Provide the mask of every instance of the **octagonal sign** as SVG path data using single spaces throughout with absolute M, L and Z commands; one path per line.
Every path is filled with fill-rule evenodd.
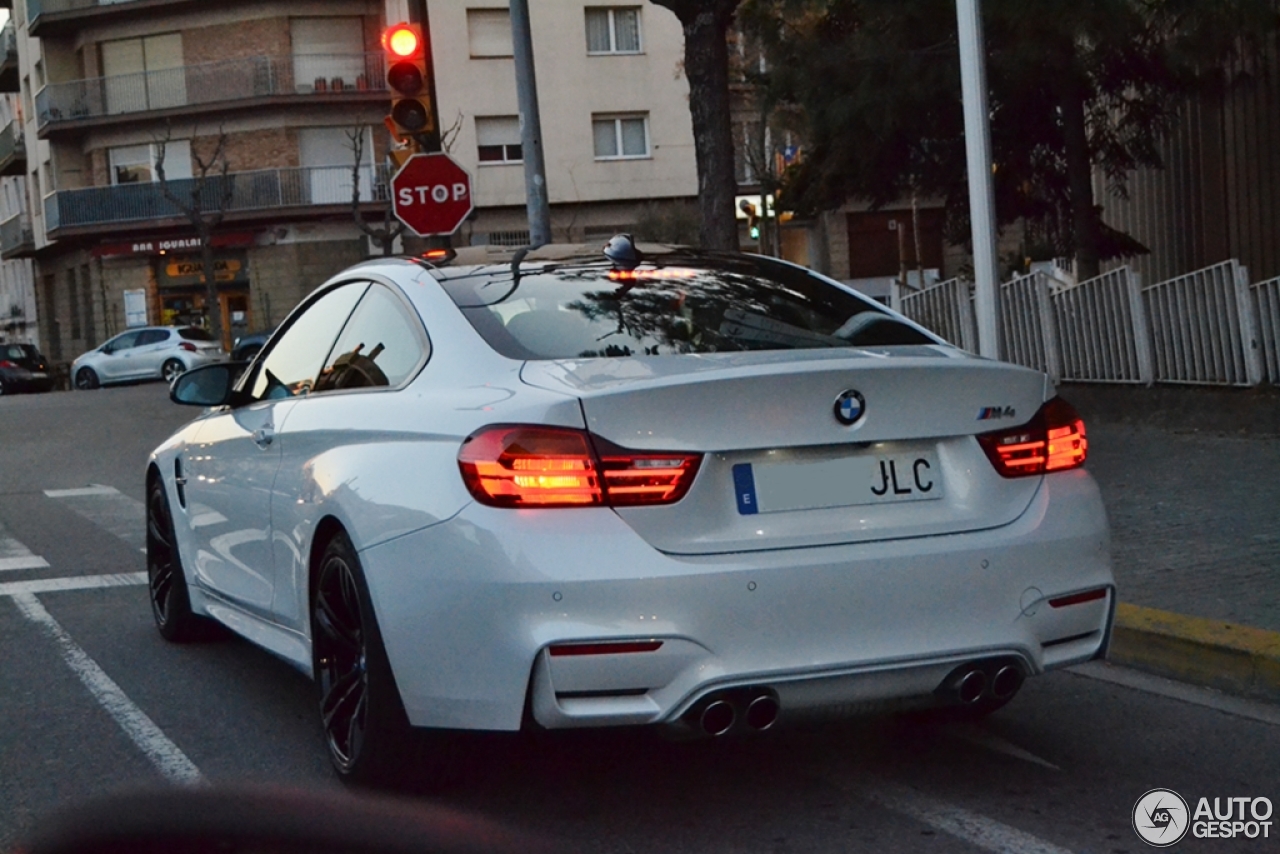
M 474 209 L 470 175 L 446 153 L 430 153 L 411 156 L 392 179 L 391 184 L 394 214 L 411 230 L 420 236 L 452 235 Z

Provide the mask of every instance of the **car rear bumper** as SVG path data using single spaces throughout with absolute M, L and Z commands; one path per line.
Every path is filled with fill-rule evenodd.
M 690 557 L 657 553 L 608 509 L 512 511 L 472 505 L 449 521 L 365 550 L 362 556 L 386 645 L 409 718 L 418 726 L 511 730 L 521 727 L 527 702 L 537 723 L 551 728 L 675 722 L 715 692 L 765 690 L 777 695 L 784 718 L 803 712 L 843 713 L 886 702 L 929 696 L 955 667 L 974 661 L 1013 661 L 1027 675 L 1089 659 L 1106 648 L 1114 599 L 1106 518 L 1096 486 L 1084 470 L 1047 476 L 1027 511 L 1011 524 L 984 531 L 874 543 Z M 614 641 L 662 641 L 650 651 L 552 655 L 552 646 Z M 1107 591 L 1100 599 L 1053 608 L 1049 600 L 1098 588 Z
M 23 370 L 16 371 L 10 370 L 0 371 L 0 381 L 3 385 L 6 392 L 12 393 L 21 392 L 44 392 L 49 391 L 53 388 L 54 382 L 53 378 L 46 372 L 44 376 L 38 376 L 29 371 Z

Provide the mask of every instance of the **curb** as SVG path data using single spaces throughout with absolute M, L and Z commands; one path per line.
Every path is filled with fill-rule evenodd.
M 1108 658 L 1111 662 L 1182 681 L 1212 688 L 1238 696 L 1280 703 L 1280 633 L 1122 603 L 1118 603 L 1112 641 Z

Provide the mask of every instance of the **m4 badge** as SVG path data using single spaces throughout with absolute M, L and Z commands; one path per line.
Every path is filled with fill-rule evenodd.
M 985 407 L 980 409 L 976 420 L 1009 419 L 1016 417 L 1016 410 L 1011 406 L 1007 406 L 1001 407 L 998 406 L 994 407 Z

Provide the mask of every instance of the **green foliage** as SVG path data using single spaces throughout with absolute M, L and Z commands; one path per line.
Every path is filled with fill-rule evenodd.
M 1100 167 L 1113 194 L 1124 196 L 1127 176 L 1137 167 L 1161 167 L 1159 144 L 1188 94 L 1240 82 L 1241 58 L 1257 51 L 1280 25 L 1273 0 L 987 0 L 983 3 L 997 212 L 1002 224 L 1025 218 L 1036 241 L 1068 253 L 1081 244 L 1079 209 L 1093 211 L 1093 197 L 1072 199 L 1071 187 L 1087 186 L 1092 167 Z M 968 235 L 968 203 L 955 0 L 748 0 L 739 17 L 764 45 L 771 70 L 767 82 L 775 99 L 798 106 L 796 130 L 807 140 L 805 161 L 787 173 L 783 193 L 801 212 L 829 209 L 852 197 L 880 205 L 916 193 L 944 200 L 951 237 Z M 1134 244 L 1113 240 L 1094 214 L 1090 225 L 1094 244 L 1104 253 Z M 1069 145 L 1071 116 L 1083 117 L 1084 136 L 1074 152 Z

